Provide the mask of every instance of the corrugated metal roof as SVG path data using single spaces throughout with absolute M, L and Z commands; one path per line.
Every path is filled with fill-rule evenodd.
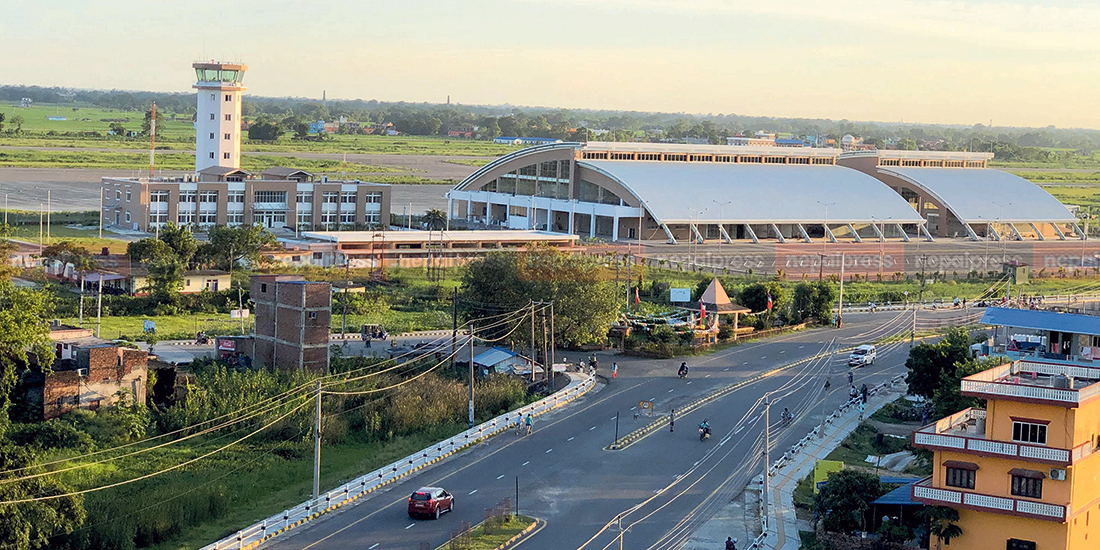
M 1005 222 L 1073 222 L 1077 219 L 1069 210 L 1050 194 L 1030 181 L 1000 170 L 984 169 L 947 168 L 880 167 L 879 172 L 901 178 L 928 192 L 939 200 L 961 220 L 968 223 Z
M 1100 335 L 1100 317 L 1096 316 L 1038 310 L 1015 309 L 1009 308 L 990 307 L 986 309 L 982 319 L 982 323 L 992 325 L 1038 330 L 1047 330 L 1092 335 Z
M 517 354 L 509 350 L 498 348 L 492 348 L 478 355 L 473 359 L 474 363 L 488 367 L 493 366 L 501 362 L 517 355 Z
M 829 165 L 785 165 L 585 160 L 577 164 L 601 171 L 620 181 L 643 201 L 648 212 L 663 223 L 716 223 L 720 220 L 729 223 L 823 223 L 826 219 L 826 204 L 828 220 L 831 224 L 881 222 L 922 223 L 921 217 L 901 196 L 873 177 L 849 168 Z
M 873 501 L 873 504 L 882 505 L 904 505 L 920 506 L 924 504 L 912 500 L 911 496 L 912 484 L 918 480 L 907 479 L 901 482 L 905 484 L 898 487 Z M 892 483 L 894 482 L 882 480 L 883 483 Z

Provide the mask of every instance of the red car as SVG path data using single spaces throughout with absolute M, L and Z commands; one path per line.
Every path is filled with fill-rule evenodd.
M 445 512 L 450 512 L 453 508 L 454 499 L 452 495 L 443 489 L 438 487 L 423 487 L 414 492 L 409 498 L 408 507 L 408 512 L 409 516 L 414 518 L 418 516 L 433 516 L 437 519 Z

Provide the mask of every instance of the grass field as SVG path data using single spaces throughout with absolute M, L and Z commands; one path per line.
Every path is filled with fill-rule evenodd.
M 129 119 L 125 122 L 119 122 L 128 130 L 140 131 L 144 118 L 144 112 L 136 111 L 122 111 L 79 104 L 38 104 L 27 108 L 0 106 L 0 112 L 4 112 L 8 118 L 4 129 L 15 129 L 10 120 L 16 116 L 23 117 L 22 131 L 26 133 L 37 133 L 44 134 L 50 131 L 61 132 L 97 132 L 106 134 L 111 123 L 102 119 Z M 189 115 L 182 115 L 187 120 L 173 120 L 169 119 L 158 121 L 157 135 L 168 138 L 175 137 L 194 138 L 194 128 Z M 63 117 L 67 120 L 51 120 L 47 117 Z
M 87 229 L 75 229 L 60 225 L 51 225 L 50 230 L 50 238 L 47 244 L 45 235 L 43 232 L 43 245 L 54 244 L 63 241 L 69 241 L 86 248 L 93 253 L 99 253 L 103 247 L 108 247 L 112 253 L 126 253 L 127 241 L 110 237 L 111 233 L 105 231 L 102 239 L 98 237 L 98 228 L 94 227 Z M 13 238 L 38 244 L 39 234 L 39 227 L 35 224 L 33 225 L 13 226 Z
M 1069 204 L 1095 208 L 1100 207 L 1100 179 L 1096 182 L 1088 185 L 1062 185 L 1054 186 L 1044 185 L 1043 188 L 1064 204 Z

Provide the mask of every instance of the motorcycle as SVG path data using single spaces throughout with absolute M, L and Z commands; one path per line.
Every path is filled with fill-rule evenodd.
M 703 428 L 705 427 L 699 427 L 699 433 L 700 441 L 704 441 L 710 438 L 711 432 L 709 427 Z
M 687 370 L 685 369 L 683 369 L 678 372 L 678 374 L 680 379 L 684 379 L 685 378 L 687 374 Z

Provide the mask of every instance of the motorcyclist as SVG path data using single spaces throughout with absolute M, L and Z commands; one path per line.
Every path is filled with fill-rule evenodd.
M 788 424 L 792 421 L 793 417 L 792 413 L 785 407 L 782 413 L 782 420 L 784 424 Z
M 682 378 L 686 376 L 688 372 L 688 368 L 686 364 L 686 362 L 682 362 L 682 363 L 678 370 L 678 375 Z
M 708 420 L 704 419 L 700 424 L 699 427 L 703 434 L 709 436 L 711 432 L 711 429 L 709 425 Z

